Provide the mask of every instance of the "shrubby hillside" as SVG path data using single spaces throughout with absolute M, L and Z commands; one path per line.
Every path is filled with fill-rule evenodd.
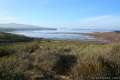
M 60 41 L 42 40 L 36 40 L 28 42 L 17 43 L 6 45 L 1 45 L 0 48 L 0 80 L 103 80 L 107 78 L 109 78 L 109 80 L 111 80 L 114 78 L 116 78 L 118 80 L 119 80 L 119 78 L 120 72 L 119 74 L 120 66 L 120 43 L 102 44 L 91 43 L 87 42 L 85 43 L 77 41 Z

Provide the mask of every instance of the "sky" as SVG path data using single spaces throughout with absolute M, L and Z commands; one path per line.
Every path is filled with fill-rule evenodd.
M 27 24 L 43 26 L 48 27 L 55 27 L 60 28 L 64 27 L 65 28 L 111 28 L 120 29 L 120 0 L 0 0 L 0 23 L 16 23 Z

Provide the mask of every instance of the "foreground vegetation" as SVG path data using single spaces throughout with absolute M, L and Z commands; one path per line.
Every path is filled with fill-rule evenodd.
M 119 80 L 120 78 L 120 71 L 119 73 L 120 67 L 120 43 L 102 44 L 90 43 L 86 43 L 75 41 L 60 41 L 42 40 L 33 40 L 35 41 L 27 42 L 17 43 L 5 45 L 1 45 L 0 48 L 0 80 L 107 80 L 105 79 L 111 80 L 115 80 L 113 79 Z

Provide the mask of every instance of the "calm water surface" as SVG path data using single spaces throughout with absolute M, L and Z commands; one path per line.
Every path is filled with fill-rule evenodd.
M 11 32 L 11 33 L 23 35 L 30 37 L 39 38 L 51 39 L 56 40 L 94 40 L 96 39 L 92 36 L 89 36 L 81 34 L 77 34 L 80 33 L 88 33 L 93 32 L 97 32 L 99 31 L 95 30 L 86 30 L 88 29 L 84 30 L 83 29 L 81 30 L 37 30 L 31 31 L 33 30 L 25 31 L 15 31 Z M 101 32 L 102 32 L 102 29 L 101 31 L 98 32 Z M 104 30 L 103 33 L 104 32 L 105 32 Z

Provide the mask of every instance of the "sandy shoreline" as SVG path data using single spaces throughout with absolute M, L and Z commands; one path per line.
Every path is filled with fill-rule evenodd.
M 96 38 L 95 42 L 106 43 L 111 43 L 120 42 L 120 33 L 116 32 L 97 32 L 85 33 L 81 33 L 77 32 L 79 33 L 71 32 L 58 32 L 56 33 L 51 33 L 54 34 L 61 34 L 59 33 L 68 34 L 80 34 L 93 37 Z M 94 40 L 93 41 L 94 43 Z
M 87 35 L 94 36 L 95 36 L 97 40 L 102 40 L 108 43 L 113 43 L 117 42 L 115 43 L 120 42 L 120 33 L 112 32 L 96 32 L 94 33 L 87 33 Z

